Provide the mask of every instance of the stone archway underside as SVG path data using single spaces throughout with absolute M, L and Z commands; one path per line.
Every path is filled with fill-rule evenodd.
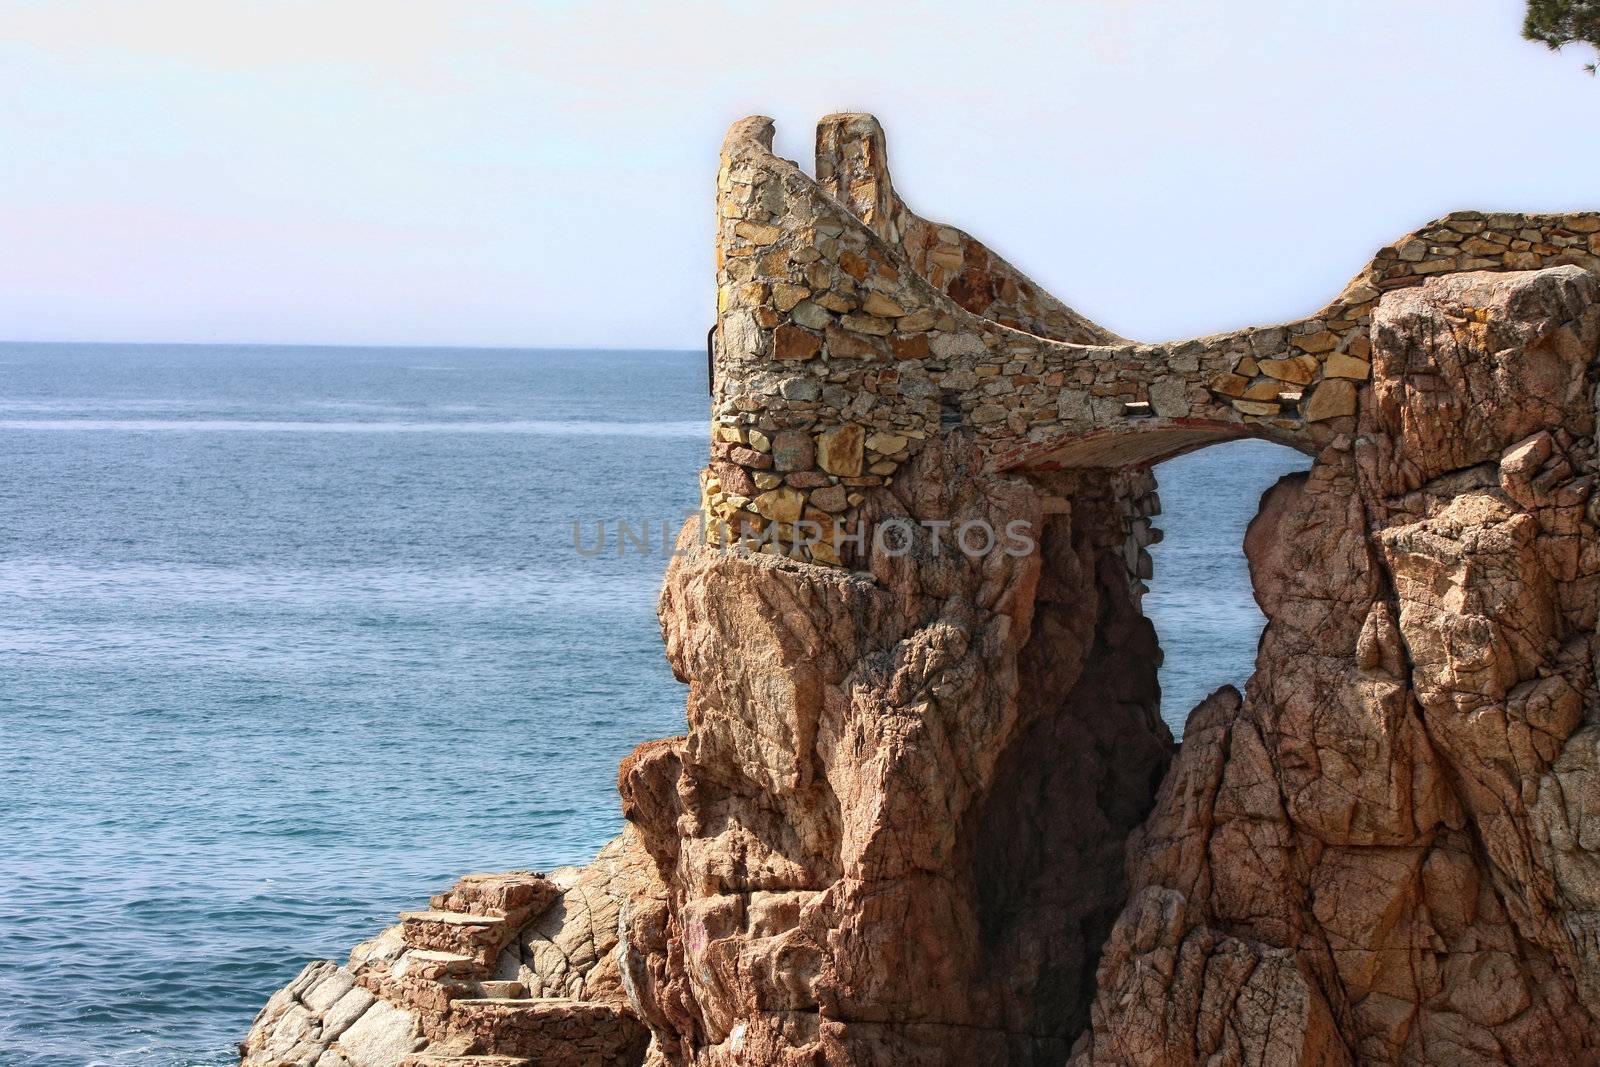
M 916 531 L 905 555 L 830 544 L 724 551 L 688 526 L 659 602 L 669 662 L 690 688 L 687 735 L 642 745 L 620 768 L 625 834 L 528 917 L 461 936 L 462 952 L 532 997 L 481 984 L 465 999 L 423 942 L 465 921 L 422 917 L 316 981 L 355 981 L 439 1055 L 538 1049 L 539 1063 L 639 1062 L 643 1025 L 652 1066 L 1122 1065 L 1546 1064 L 1600 1062 L 1600 729 L 1596 717 L 1595 365 L 1600 332 L 1600 215 L 1451 215 L 1384 248 L 1323 311 L 1288 324 L 1160 345 L 1127 342 L 1070 310 L 966 233 L 916 217 L 892 188 L 881 130 L 869 116 L 839 115 L 820 123 L 816 179 L 771 154 L 771 122 L 748 118 L 729 132 L 718 180 L 718 319 L 712 454 L 702 484 L 714 541 L 798 526 L 871 531 L 899 519 Z M 1273 440 L 1315 456 L 1311 471 L 1268 492 L 1245 546 L 1266 624 L 1255 676 L 1196 708 L 1178 753 L 1157 714 L 1155 635 L 1140 610 L 1157 459 L 1237 436 Z M 967 522 L 1028 524 L 1037 550 L 970 557 L 937 534 Z M 252 1037 L 256 1049 L 331 1015 L 318 985 L 277 998 Z M 444 900 L 467 911 L 482 889 Z

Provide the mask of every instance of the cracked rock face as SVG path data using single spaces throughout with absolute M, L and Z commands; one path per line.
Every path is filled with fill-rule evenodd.
M 1104 949 L 1092 1021 L 1072 1064 L 1567 1064 L 1599 1062 L 1596 845 L 1583 829 L 1598 813 L 1594 679 L 1597 545 L 1590 503 L 1595 460 L 1594 361 L 1600 338 L 1600 284 L 1573 267 L 1534 273 L 1456 275 L 1384 297 L 1373 320 L 1373 386 L 1361 410 L 1358 434 L 1327 447 L 1308 476 L 1289 478 L 1268 493 L 1245 543 L 1258 598 L 1268 618 L 1257 670 L 1243 694 L 1223 689 L 1196 710 L 1153 813 L 1129 845 L 1130 899 Z
M 1150 490 L 1147 473 L 1065 472 L 1039 480 L 977 475 L 971 453 L 937 444 L 921 451 L 905 489 L 879 502 L 886 515 L 955 523 L 1029 516 L 1044 530 L 1037 552 L 970 558 L 921 534 L 913 553 L 879 560 L 871 577 L 695 547 L 670 570 L 661 607 L 672 666 L 690 685 L 689 736 L 644 747 L 622 770 L 625 810 L 657 861 L 670 892 L 659 907 L 633 915 L 629 973 L 663 1061 L 688 1064 L 1061 1064 L 1083 1023 L 1097 951 L 1124 896 L 1121 843 L 1146 813 L 1172 747 L 1157 714 L 1155 634 L 1138 609 L 1125 560 L 1126 520 Z M 1071 498 L 1071 509 L 1045 518 L 1044 501 Z

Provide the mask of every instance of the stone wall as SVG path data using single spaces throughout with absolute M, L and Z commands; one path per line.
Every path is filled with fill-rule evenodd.
M 771 153 L 772 122 L 758 117 L 737 122 L 726 138 L 718 180 L 718 311 L 713 458 L 704 487 L 704 510 L 733 536 L 768 537 L 773 552 L 829 564 L 854 564 L 854 550 L 835 552 L 835 530 L 858 528 L 861 504 L 933 435 L 970 431 L 991 470 L 1150 463 L 1222 438 L 1256 436 L 1313 453 L 1353 426 L 1358 389 L 1370 377 L 1370 323 L 1378 295 L 1444 272 L 1600 265 L 1600 213 L 1564 215 L 1453 214 L 1382 249 L 1331 304 L 1304 320 L 1167 344 L 1126 343 L 1072 312 L 966 234 L 922 221 L 899 201 L 887 169 L 882 131 L 868 115 L 825 118 L 818 130 L 818 182 Z M 801 519 L 815 524 L 817 546 L 794 527 Z
M 815 172 L 820 189 L 842 204 L 885 243 L 906 259 L 916 273 L 965 310 L 1037 337 L 1083 344 L 1110 344 L 1124 340 L 1065 305 L 971 235 L 954 227 L 930 222 L 913 213 L 893 189 L 883 131 L 871 115 L 841 114 L 824 117 L 817 126 Z

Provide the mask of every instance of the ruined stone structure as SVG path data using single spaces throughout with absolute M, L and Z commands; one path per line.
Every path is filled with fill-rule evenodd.
M 1165 345 L 1130 343 L 1083 319 L 967 234 L 917 217 L 895 193 L 876 121 L 842 114 L 818 126 L 816 178 L 773 155 L 767 119 L 735 124 L 719 169 L 717 359 L 704 519 L 686 527 L 660 601 L 667 656 L 690 688 L 687 735 L 640 746 L 618 776 L 627 830 L 584 871 L 471 877 L 354 954 L 346 967 L 315 963 L 268 1004 L 244 1046 L 245 1064 L 412 1065 L 1045 1065 L 1600 1064 L 1600 721 L 1594 668 L 1600 595 L 1595 411 L 1600 329 L 1600 215 L 1451 215 L 1384 249 L 1329 306 L 1306 320 Z M 1315 458 L 1268 493 L 1244 545 L 1267 624 L 1254 677 L 1195 708 L 1180 751 L 1158 717 L 1157 638 L 1140 610 L 1158 508 L 1151 463 L 1238 436 L 1277 440 Z M 1027 551 L 966 551 L 966 527 L 1029 531 Z

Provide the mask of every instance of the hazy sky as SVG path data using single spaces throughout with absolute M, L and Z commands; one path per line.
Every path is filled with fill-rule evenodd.
M 710 241 L 716 151 L 729 121 L 753 112 L 777 118 L 779 151 L 808 167 L 814 119 L 831 110 L 871 110 L 886 124 L 897 187 L 919 214 L 967 227 L 1077 308 L 1126 336 L 1154 340 L 1298 316 L 1330 297 L 1380 244 L 1450 209 L 1600 209 L 1600 81 L 1584 74 L 1579 50 L 1556 55 L 1519 39 L 1521 0 L 1214 0 L 1210 2 L 911 3 L 811 0 L 806 3 L 359 2 L 0 0 L 0 339 L 136 340 L 697 347 L 713 312 Z

